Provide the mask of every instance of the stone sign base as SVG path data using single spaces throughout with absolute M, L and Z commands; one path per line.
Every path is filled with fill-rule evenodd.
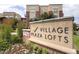
M 51 43 L 53 44 L 46 42 L 48 43 L 44 42 L 41 41 L 37 40 L 36 40 L 32 38 L 33 39 L 29 39 L 30 41 L 42 46 L 47 48 L 51 50 L 49 51 L 52 51 L 52 53 L 57 54 L 55 53 L 61 54 L 59 53 L 64 54 L 76 54 L 76 50 L 75 49 L 71 49 L 63 46 L 58 45 Z
M 66 54 L 66 53 L 59 51 L 55 49 L 50 48 L 46 46 L 42 45 L 39 44 L 31 41 L 33 43 L 37 45 L 38 45 L 38 47 L 42 48 L 46 48 L 48 52 L 48 54 Z

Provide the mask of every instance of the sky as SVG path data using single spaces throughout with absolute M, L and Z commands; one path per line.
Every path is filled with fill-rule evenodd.
M 62 4 L 64 4 L 63 7 L 64 16 L 74 16 L 75 18 L 75 22 L 79 24 L 79 1 L 77 0 L 0 0 L 0 13 L 4 12 L 8 12 L 6 11 L 11 12 L 16 12 L 22 16 L 23 18 L 26 12 L 26 5 L 31 4 L 37 4 L 42 5 L 55 4 L 59 4 L 57 3 Z

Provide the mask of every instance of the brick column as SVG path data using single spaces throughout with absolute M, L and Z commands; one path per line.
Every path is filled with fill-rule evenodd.
M 29 19 L 30 13 L 29 15 L 29 11 L 27 11 L 26 14 L 27 19 Z
M 49 15 L 53 13 L 53 11 L 49 11 L 48 13 Z
M 40 12 L 38 11 L 36 11 L 36 17 L 39 17 L 40 16 Z
M 63 17 L 64 16 L 63 11 L 59 11 L 59 17 Z

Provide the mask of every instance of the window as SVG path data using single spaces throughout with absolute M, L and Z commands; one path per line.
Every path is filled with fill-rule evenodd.
M 30 18 L 35 18 L 36 16 L 35 17 L 36 13 L 34 12 L 30 12 Z
M 54 8 L 53 11 L 54 13 L 58 13 L 58 8 Z

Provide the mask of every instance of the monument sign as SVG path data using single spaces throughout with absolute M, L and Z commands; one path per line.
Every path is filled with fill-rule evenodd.
M 50 48 L 55 49 L 59 51 L 61 51 L 65 53 L 76 53 L 76 51 L 73 46 L 73 38 L 72 40 L 73 34 L 73 19 L 75 18 L 71 17 L 62 17 L 58 18 L 55 18 L 43 20 L 30 22 L 30 26 L 31 32 L 30 31 L 31 35 L 31 38 L 29 40 L 42 45 L 46 46 Z

